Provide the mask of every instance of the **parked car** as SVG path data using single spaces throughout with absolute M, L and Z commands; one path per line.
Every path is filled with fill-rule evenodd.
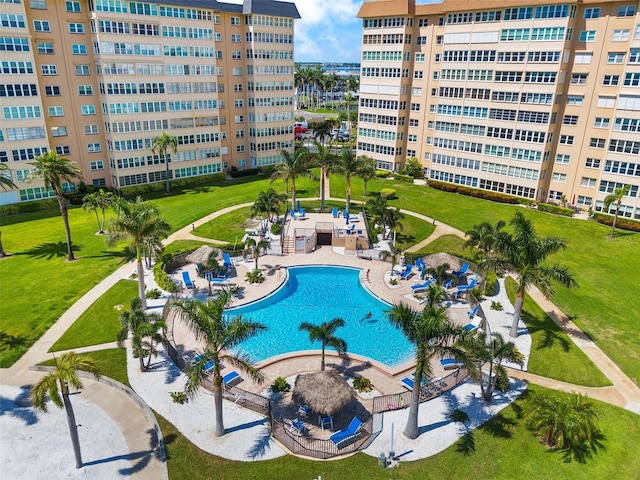
M 307 129 L 309 128 L 298 125 L 295 125 L 294 127 L 294 131 L 296 134 L 301 133 L 305 133 L 309 130 Z
M 332 135 L 335 140 L 338 141 L 342 142 L 346 142 L 350 140 L 350 132 L 347 130 L 337 130 L 335 134 Z
M 303 138 L 302 134 L 300 133 L 295 133 L 295 140 L 297 141 L 301 141 Z

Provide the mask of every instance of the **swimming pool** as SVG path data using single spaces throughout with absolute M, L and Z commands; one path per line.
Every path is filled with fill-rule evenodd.
M 240 348 L 257 361 L 285 353 L 322 348 L 319 342 L 310 343 L 308 332 L 299 330 L 299 324 L 305 321 L 316 325 L 339 317 L 345 321 L 345 326 L 337 329 L 336 335 L 347 342 L 347 352 L 365 356 L 390 366 L 398 365 L 413 358 L 415 350 L 398 329 L 392 326 L 386 318 L 385 313 L 391 306 L 375 297 L 359 283 L 359 269 L 333 266 L 288 267 L 288 278 L 284 285 L 270 296 L 246 306 L 229 309 L 228 313 L 232 315 L 241 314 L 247 318 L 265 324 L 269 329 L 242 344 Z

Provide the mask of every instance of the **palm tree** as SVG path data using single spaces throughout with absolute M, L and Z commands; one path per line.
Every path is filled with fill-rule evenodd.
M 255 269 L 258 270 L 258 260 L 261 253 L 266 253 L 270 246 L 270 242 L 266 240 L 262 239 L 258 241 L 251 237 L 249 237 L 246 242 L 246 250 L 251 253 L 254 259 L 255 263 Z
M 232 316 L 225 313 L 225 309 L 230 306 L 233 296 L 229 289 L 223 288 L 216 297 L 205 302 L 190 299 L 176 301 L 175 306 L 180 317 L 194 334 L 197 341 L 205 345 L 200 357 L 186 370 L 187 380 L 185 386 L 185 393 L 192 398 L 197 392 L 206 376 L 204 367 L 208 362 L 213 361 L 213 387 L 216 421 L 215 436 L 223 436 L 225 432 L 222 407 L 223 395 L 223 388 L 221 370 L 221 363 L 230 364 L 246 373 L 255 381 L 260 383 L 264 381 L 264 377 L 247 355 L 232 353 L 236 347 L 244 341 L 253 337 L 266 329 L 265 325 L 245 319 L 240 315 Z
M 314 134 L 313 135 L 314 139 L 321 142 L 323 141 L 325 137 L 330 137 L 332 128 L 329 122 L 327 120 L 314 124 L 313 129 Z
M 11 171 L 6 164 L 0 162 L 0 187 L 4 190 L 18 188 L 12 180 Z M 1 231 L 0 234 L 0 258 L 3 258 L 7 256 L 3 248 L 1 236 Z
M 318 167 L 320 167 L 320 186 L 321 204 L 320 209 L 324 212 L 325 204 L 325 184 L 328 177 L 334 169 L 337 161 L 337 157 L 333 152 L 333 146 L 331 142 L 326 145 L 316 139 L 312 142 L 315 148 L 315 153 L 309 155 L 310 157 Z M 325 126 L 329 124 L 324 121 Z
M 275 216 L 279 215 L 281 211 L 281 206 L 283 202 L 286 202 L 286 195 L 277 193 L 273 188 L 270 188 L 265 191 L 259 193 L 257 199 L 252 208 L 251 213 L 252 216 L 257 216 L 264 214 L 269 222 L 271 222 Z
M 210 253 L 206 262 L 198 265 L 198 276 L 205 278 L 208 273 L 216 277 L 220 272 L 225 272 L 225 269 L 223 265 L 221 265 L 217 259 L 218 252 L 214 250 Z M 209 292 L 209 296 L 213 295 L 212 287 L 210 281 L 208 282 Z
M 296 179 L 301 176 L 314 177 L 309 170 L 310 166 L 310 155 L 307 148 L 302 147 L 296 150 L 292 153 L 286 150 L 280 150 L 279 152 L 285 160 L 281 163 L 277 164 L 271 178 L 271 183 L 277 179 L 282 179 L 286 182 L 291 181 L 292 209 L 295 209 L 296 191 Z
M 389 243 L 389 250 L 382 250 L 380 253 L 380 258 L 385 261 L 388 257 L 391 261 L 391 271 L 390 275 L 392 279 L 396 272 L 395 272 L 394 268 L 397 262 L 398 257 L 401 253 L 401 250 L 397 248 L 394 244 Z
M 376 178 L 376 160 L 372 158 L 365 155 L 362 155 L 360 158 L 361 163 L 357 176 L 363 180 L 364 184 L 364 195 L 367 196 L 367 185 L 369 181 Z
M 404 215 L 399 208 L 391 208 L 389 207 L 383 211 L 382 215 L 380 219 L 381 224 L 386 227 L 385 231 L 386 231 L 385 239 L 388 239 L 393 231 L 402 231 L 403 226 L 400 220 L 404 219 Z
M 551 448 L 571 450 L 585 447 L 595 450 L 600 436 L 600 430 L 598 424 L 598 412 L 594 404 L 585 395 L 560 392 L 549 394 L 540 393 L 535 390 L 529 393 L 525 408 L 529 428 L 542 434 L 542 441 Z
M 139 295 L 143 311 L 147 308 L 145 295 L 144 272 L 142 260 L 142 254 L 148 246 L 148 238 L 164 238 L 171 228 L 160 214 L 157 206 L 149 202 L 143 201 L 141 197 L 137 197 L 136 201 L 120 200 L 113 205 L 117 216 L 109 224 L 107 232 L 107 241 L 110 246 L 119 240 L 126 239 L 131 240 L 130 249 L 136 253 L 138 283 L 139 287 Z
M 455 344 L 457 340 L 464 337 L 465 333 L 462 328 L 457 326 L 448 318 L 447 309 L 441 303 L 445 294 L 439 286 L 432 285 L 427 292 L 427 297 L 422 311 L 415 310 L 409 305 L 402 303 L 395 304 L 387 314 L 391 323 L 402 331 L 405 336 L 415 347 L 416 351 L 415 355 L 416 365 L 414 375 L 414 384 L 407 423 L 403 434 L 410 439 L 416 439 L 419 435 L 418 420 L 418 411 L 420 403 L 420 393 L 423 379 L 428 380 L 432 375 L 431 361 L 436 357 L 452 357 L 458 359 L 465 359 L 464 351 Z
M 161 135 L 157 136 L 152 139 L 152 152 L 162 154 L 164 159 L 166 176 L 166 194 L 170 193 L 169 160 L 167 154 L 167 150 L 170 149 L 175 153 L 177 152 L 178 142 L 177 137 L 169 135 L 164 131 Z
M 95 213 L 100 235 L 104 234 L 105 218 L 106 210 L 115 202 L 117 198 L 113 192 L 100 189 L 100 190 L 91 194 L 88 194 L 83 197 L 83 209 L 89 212 L 93 211 Z M 101 218 L 102 216 L 101 222 L 98 216 L 98 209 L 102 213 Z
M 468 370 L 472 379 L 480 383 L 481 392 L 486 402 L 490 402 L 496 385 L 500 378 L 507 378 L 507 373 L 501 362 L 506 360 L 521 365 L 523 364 L 523 356 L 517 349 L 514 343 L 505 341 L 504 337 L 499 333 L 494 333 L 488 338 L 485 332 L 475 335 L 471 335 L 465 340 L 463 347 L 467 353 L 468 357 Z M 488 374 L 483 374 L 483 368 L 485 371 L 488 364 Z
M 431 275 L 441 285 L 452 276 L 447 272 L 450 268 L 449 264 L 445 262 L 445 263 L 439 265 L 435 267 L 430 267 L 426 269 L 426 273 Z
M 340 159 L 336 166 L 336 172 L 341 174 L 345 177 L 346 183 L 346 210 L 350 212 L 351 188 L 351 181 L 352 177 L 357 175 L 360 169 L 362 163 L 359 157 L 355 156 L 351 147 L 345 145 L 340 152 Z
M 483 222 L 477 225 L 474 225 L 472 229 L 466 232 L 467 239 L 462 248 L 476 248 L 479 250 L 478 254 L 478 258 L 482 261 L 489 258 L 493 251 L 498 240 L 506 223 L 501 220 L 492 225 L 488 222 Z
M 66 233 L 68 253 L 68 261 L 75 260 L 72 248 L 71 234 L 70 230 L 67 207 L 62 185 L 62 181 L 72 182 L 83 177 L 80 169 L 76 167 L 67 159 L 58 157 L 55 151 L 48 151 L 34 158 L 35 162 L 29 162 L 29 164 L 35 167 L 29 174 L 27 178 L 29 182 L 32 182 L 41 179 L 44 183 L 45 188 L 52 188 L 57 198 Z
M 65 407 L 76 463 L 76 468 L 81 468 L 83 464 L 74 411 L 70 399 L 69 385 L 77 390 L 83 388 L 83 384 L 76 371 L 84 371 L 93 375 L 96 379 L 101 376 L 97 366 L 91 358 L 85 355 L 79 355 L 72 352 L 66 352 L 56 359 L 55 370 L 49 373 L 31 387 L 30 396 L 34 408 L 43 412 L 47 412 L 46 396 L 49 396 L 54 405 L 60 408 Z
M 345 326 L 345 321 L 341 318 L 335 318 L 328 322 L 323 322 L 319 325 L 315 325 L 308 322 L 302 322 L 299 326 L 299 331 L 308 331 L 310 341 L 312 342 L 321 341 L 321 371 L 325 371 L 325 347 L 329 346 L 335 348 L 338 353 L 343 354 L 347 349 L 347 345 L 345 341 L 335 335 L 335 331 L 340 327 Z
M 609 211 L 611 205 L 614 203 L 616 204 L 616 208 L 614 216 L 610 238 L 613 238 L 618 216 L 623 198 L 627 195 L 631 185 L 625 185 L 621 188 L 614 189 L 614 192 L 608 195 L 604 199 L 604 205 L 605 211 Z
M 526 218 L 522 212 L 517 211 L 509 223 L 513 228 L 513 233 L 500 235 L 495 247 L 497 255 L 487 258 L 481 266 L 485 269 L 492 269 L 501 274 L 508 272 L 516 272 L 518 285 L 512 325 L 510 337 L 518 337 L 518 327 L 526 290 L 533 284 L 549 299 L 553 294 L 552 279 L 569 288 L 578 287 L 577 283 L 566 267 L 555 264 L 550 267 L 541 264 L 550 255 L 566 248 L 565 240 L 555 237 L 539 238 L 531 221 Z
M 146 314 L 143 309 L 141 301 L 137 296 L 131 300 L 130 306 L 130 310 L 121 312 L 120 316 L 121 328 L 117 335 L 117 341 L 118 347 L 123 348 L 124 344 L 130 333 L 132 334 L 132 343 L 133 357 L 139 359 L 140 367 L 140 371 L 145 371 L 150 365 L 151 357 L 157 355 L 156 345 L 164 339 L 162 332 L 166 329 L 166 325 L 162 317 L 159 313 L 155 313 Z M 146 366 L 144 361 L 147 358 Z

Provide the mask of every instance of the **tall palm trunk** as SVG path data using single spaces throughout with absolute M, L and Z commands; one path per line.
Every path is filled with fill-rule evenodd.
M 144 274 L 144 269 L 143 267 L 141 249 L 138 247 L 136 247 L 137 274 L 138 278 L 139 297 L 141 301 L 141 306 L 143 310 L 148 309 L 147 305 L 145 293 Z
M 222 407 L 223 409 L 223 396 L 222 377 L 218 372 L 216 380 L 214 383 L 214 387 L 213 394 L 214 392 L 215 415 L 215 436 L 220 437 L 224 436 L 225 432 Z
M 351 191 L 351 181 L 349 180 L 347 180 L 347 186 L 346 184 L 347 189 L 346 200 L 346 210 L 349 211 L 350 211 L 350 207 Z
M 614 234 L 616 226 L 618 214 L 620 209 L 621 204 L 621 200 L 618 200 L 618 201 L 616 205 L 616 212 L 615 212 L 613 221 L 612 225 L 612 229 L 609 236 L 612 240 L 614 238 Z
M 322 345 L 321 354 L 321 371 L 324 371 L 325 369 L 325 344 L 323 341 Z
M 404 432 L 405 436 L 410 439 L 414 439 L 419 436 L 418 419 L 418 413 L 420 402 L 420 397 L 421 379 L 416 375 L 414 378 L 414 383 L 412 391 L 411 402 L 409 408 L 409 412 Z
M 76 468 L 81 468 L 83 465 L 76 421 L 72 405 L 69 398 L 69 391 L 67 383 L 61 380 L 60 379 L 61 390 L 69 428 L 76 464 Z
M 321 172 L 321 204 L 320 208 L 323 212 L 325 208 L 325 192 L 326 172 L 324 168 L 323 168 Z
M 60 193 L 56 192 L 56 196 L 58 201 L 61 214 L 64 223 L 66 234 L 67 243 L 68 251 L 68 261 L 72 261 L 76 259 L 75 258 L 72 249 L 72 245 L 70 229 L 69 221 L 68 216 L 68 211 L 66 205 L 66 200 L 64 196 Z
M 0 258 L 3 258 L 7 256 L 7 255 L 4 250 L 3 247 L 1 235 L 1 230 L 0 233 Z
M 166 193 L 169 194 L 170 192 L 170 187 L 169 172 L 169 168 L 167 154 L 165 148 L 164 153 L 165 166 L 166 176 Z
M 510 332 L 510 336 L 516 338 L 518 337 L 518 326 L 520 318 L 525 296 L 525 292 L 524 288 L 517 291 L 516 301 L 514 307 L 513 321 L 512 326 Z

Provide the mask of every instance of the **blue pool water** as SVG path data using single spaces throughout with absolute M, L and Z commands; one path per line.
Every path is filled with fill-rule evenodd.
M 305 321 L 316 325 L 339 317 L 345 321 L 345 326 L 337 329 L 336 335 L 347 342 L 347 352 L 365 356 L 390 366 L 395 366 L 413 358 L 415 350 L 398 329 L 392 326 L 386 318 L 385 313 L 391 306 L 377 299 L 360 284 L 359 277 L 360 270 L 351 268 L 320 266 L 289 267 L 288 281 L 271 296 L 249 305 L 227 310 L 230 315 L 241 314 L 249 319 L 266 325 L 268 329 L 240 346 L 241 350 L 250 354 L 254 360 L 259 361 L 277 355 L 295 351 L 320 349 L 320 342 L 310 343 L 308 332 L 299 330 L 299 324 Z M 365 318 L 370 311 L 371 317 Z

